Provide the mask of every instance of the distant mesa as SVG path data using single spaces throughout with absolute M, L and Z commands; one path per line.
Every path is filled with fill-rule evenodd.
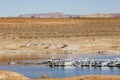
M 96 17 L 101 18 L 103 17 L 104 19 L 104 17 L 107 18 L 120 18 L 120 13 L 116 13 L 106 14 L 98 14 L 100 13 L 96 14 L 86 15 L 80 16 L 83 17 L 89 17 L 98 18 Z
M 38 14 L 24 14 L 19 16 L 19 17 L 32 18 L 66 18 L 77 17 L 75 16 L 79 17 L 79 14 L 78 16 L 76 15 L 70 15 L 58 12 L 54 12 L 56 13 L 50 13 Z
M 107 18 L 112 17 L 110 18 L 115 18 L 119 17 L 120 19 L 120 13 L 116 13 L 106 14 L 98 14 L 84 15 L 71 15 L 58 12 L 54 12 L 56 13 L 48 13 L 34 14 L 23 14 L 18 16 L 18 17 L 23 18 L 78 18 L 83 17 L 96 18 L 103 18 L 101 17 L 105 18 L 103 17 Z
M 77 17 L 81 17 L 78 15 L 71 15 L 57 12 L 55 13 L 51 13 L 37 14 L 24 14 L 19 16 L 19 17 L 24 18 L 24 17 L 27 18 L 66 18 Z

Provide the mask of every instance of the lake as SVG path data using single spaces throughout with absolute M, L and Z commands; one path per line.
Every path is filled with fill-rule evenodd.
M 98 75 L 120 75 L 120 68 L 116 67 L 76 67 L 72 66 L 60 67 L 56 67 L 52 68 L 48 66 L 42 65 L 36 66 L 38 65 L 16 65 L 12 66 L 5 64 L 4 65 L 0 65 L 0 70 L 7 70 L 12 71 L 25 75 L 26 77 L 33 78 L 39 78 L 43 75 L 46 75 L 51 78 L 61 78 L 75 76 L 90 75 L 95 75 L 93 74 Z M 120 54 L 119 56 L 117 55 L 115 56 L 111 56 L 97 57 L 98 58 L 103 58 L 107 59 L 118 58 L 116 57 L 120 58 Z M 26 60 L 22 62 L 34 62 L 38 61 L 39 62 L 43 62 L 44 60 Z
M 20 73 L 30 78 L 39 78 L 43 75 L 47 75 L 48 77 L 53 78 L 57 77 L 61 78 L 73 76 L 89 75 L 94 75 L 92 74 L 98 75 L 96 74 L 103 75 L 120 75 L 120 68 L 115 67 L 111 68 L 107 67 L 96 67 L 98 68 L 93 67 L 89 68 L 90 67 L 75 67 L 71 66 L 65 67 L 58 67 L 52 68 L 48 66 L 26 66 L 20 65 L 22 66 L 18 65 L 20 66 L 15 66 L 3 65 L 5 66 L 0 66 L 0 69 L 3 70 L 8 70 Z

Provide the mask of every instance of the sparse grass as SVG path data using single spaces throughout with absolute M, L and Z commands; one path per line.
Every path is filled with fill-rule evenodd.
M 43 19 L 45 18 L 41 19 L 37 18 L 38 19 L 24 18 L 0 18 L 0 34 L 4 35 L 8 35 L 13 34 L 13 35 L 17 34 L 17 38 L 18 37 L 21 39 L 41 38 L 46 38 L 67 37 L 81 37 L 98 36 L 113 36 L 120 35 L 120 18 L 89 18 L 71 19 Z

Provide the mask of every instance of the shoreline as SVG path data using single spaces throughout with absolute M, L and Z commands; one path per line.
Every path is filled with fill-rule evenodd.
M 119 80 L 120 78 L 120 76 L 110 75 L 86 75 L 84 76 L 76 76 L 65 78 L 58 78 L 48 79 L 51 80 L 71 80 L 69 79 L 74 80 Z M 46 80 L 44 79 L 39 79 L 42 80 Z M 37 79 L 35 80 L 40 80 L 38 79 Z M 46 77 L 46 79 L 47 79 L 47 78 Z

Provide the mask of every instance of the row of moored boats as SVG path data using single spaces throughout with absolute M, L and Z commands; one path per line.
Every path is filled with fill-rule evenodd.
M 111 59 L 113 60 L 107 59 L 51 59 L 47 62 L 50 64 L 48 65 L 52 67 L 59 66 L 70 66 L 83 67 L 106 67 L 104 66 L 111 67 L 120 67 L 120 58 L 115 58 L 117 59 Z

